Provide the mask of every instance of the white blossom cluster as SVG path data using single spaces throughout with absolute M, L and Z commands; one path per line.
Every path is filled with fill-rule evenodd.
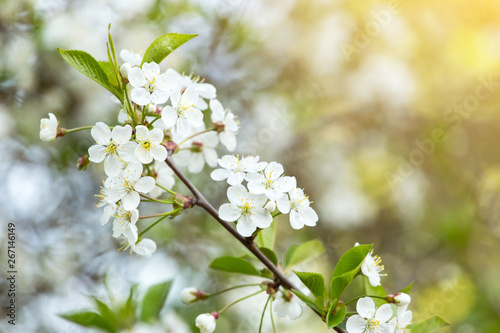
M 238 157 L 240 156 L 225 155 L 218 162 L 221 168 L 214 170 L 211 175 L 212 179 L 219 181 L 227 180 L 230 186 L 226 192 L 230 203 L 224 204 L 219 208 L 219 217 L 223 220 L 229 222 L 237 221 L 236 226 L 239 233 L 246 237 L 250 237 L 258 228 L 263 229 L 269 227 L 273 221 L 273 214 L 277 208 L 280 214 L 290 214 L 290 223 L 293 229 L 300 229 L 306 226 L 315 226 L 319 216 L 310 206 L 311 202 L 304 193 L 303 189 L 297 188 L 297 183 L 295 177 L 285 176 L 283 166 L 276 162 L 259 162 L 259 156 Z M 245 179 L 247 183 L 247 189 L 242 183 Z
M 97 122 L 91 129 L 91 136 L 97 142 L 88 149 L 88 160 L 95 163 L 103 163 L 107 178 L 102 185 L 98 207 L 104 208 L 100 221 L 104 225 L 113 218 L 113 237 L 123 240 L 126 248 L 137 254 L 149 257 L 156 249 L 156 244 L 150 239 L 140 239 L 136 224 L 139 218 L 139 207 L 141 196 L 155 199 L 174 186 L 173 172 L 165 163 L 168 153 L 166 146 L 168 141 L 174 142 L 173 158 L 176 163 L 187 167 L 191 173 L 199 173 L 203 168 L 205 163 L 212 167 L 216 167 L 218 158 L 216 148 L 220 141 L 230 152 L 236 148 L 236 134 L 239 129 L 239 122 L 231 111 L 223 108 L 222 104 L 217 100 L 216 87 L 195 77 L 180 74 L 171 68 L 162 73 L 158 64 L 153 62 L 141 64 L 142 56 L 123 49 L 119 55 L 125 63 L 120 67 L 120 73 L 130 84 L 130 100 L 133 104 L 133 110 L 124 106 L 117 117 L 120 124 L 111 127 L 102 122 Z M 42 119 L 40 125 L 40 140 L 51 141 L 67 132 L 59 127 L 58 119 L 52 114 L 48 118 Z M 206 129 L 204 113 L 210 107 L 210 118 L 213 127 Z

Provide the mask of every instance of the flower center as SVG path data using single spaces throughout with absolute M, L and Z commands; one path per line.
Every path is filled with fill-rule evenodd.
M 153 93 L 156 89 L 156 78 L 152 78 L 152 79 L 148 81 L 144 87 L 146 89 L 151 93 Z
M 245 203 L 244 205 L 240 207 L 241 214 L 244 215 L 251 215 L 252 207 L 249 203 Z
M 118 152 L 118 148 L 116 144 L 112 142 L 110 142 L 107 146 L 105 152 L 106 150 L 106 154 L 117 154 Z
M 372 331 L 376 333 L 381 333 L 384 331 L 382 327 L 379 326 L 381 325 L 379 321 L 375 319 L 367 319 L 367 331 L 372 332 Z
M 142 148 L 147 151 L 149 151 L 150 150 L 152 145 L 151 144 L 149 141 L 143 141 L 141 144 Z

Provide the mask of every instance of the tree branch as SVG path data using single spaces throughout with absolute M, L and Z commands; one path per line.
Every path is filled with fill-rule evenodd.
M 206 199 L 202 194 L 180 170 L 178 169 L 173 161 L 171 156 L 168 156 L 165 162 L 188 188 L 198 200 L 197 205 L 204 209 L 206 211 L 226 229 L 232 235 L 261 261 L 275 276 L 279 280 L 280 284 L 289 289 L 298 289 L 284 274 L 281 270 L 272 263 L 258 248 L 251 237 L 246 238 L 239 234 L 235 228 L 227 222 L 220 218 L 217 211 Z M 345 331 L 335 326 L 334 330 L 341 333 L 346 333 Z M 321 316 L 322 315 L 313 309 L 314 312 Z

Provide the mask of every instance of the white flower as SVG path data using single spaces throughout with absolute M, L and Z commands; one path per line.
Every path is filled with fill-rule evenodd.
M 196 103 L 196 107 L 201 110 L 207 109 L 208 105 L 203 98 L 208 99 L 212 99 L 216 98 L 216 89 L 213 85 L 208 83 L 200 82 L 200 77 L 198 76 L 195 77 L 191 76 L 182 75 L 172 69 L 167 69 L 166 73 L 174 77 L 178 85 L 180 91 L 183 91 L 190 87 L 198 93 L 199 97 Z
M 153 178 L 157 179 L 156 180 L 156 184 L 161 186 L 167 189 L 172 189 L 175 183 L 175 178 L 173 177 L 174 173 L 172 169 L 164 162 L 155 161 L 154 168 Z M 152 191 L 148 194 L 153 198 L 157 198 L 165 191 L 158 186 L 155 186 Z
M 114 202 L 112 197 L 111 199 L 110 196 L 110 189 L 109 189 L 105 187 L 101 187 L 100 191 L 100 195 L 97 196 L 101 198 L 99 202 L 96 206 L 99 207 L 104 207 L 104 209 L 100 219 L 101 224 L 103 225 L 107 224 L 109 220 L 115 213 L 118 207 L 115 200 Z
M 123 78 L 127 79 L 129 74 L 132 67 L 129 63 L 124 63 L 120 68 L 120 73 Z
M 195 321 L 196 325 L 200 330 L 201 333 L 213 333 L 216 327 L 216 319 L 212 314 L 208 313 L 204 314 L 198 315 Z
M 358 315 L 353 315 L 347 320 L 346 327 L 348 333 L 389 333 L 389 326 L 386 322 L 391 318 L 393 314 L 392 308 L 389 304 L 385 304 L 376 309 L 374 302 L 371 298 L 365 297 L 358 300 L 356 308 Z
M 290 223 L 293 229 L 300 229 L 304 227 L 304 225 L 311 226 L 315 226 L 319 218 L 317 214 L 310 206 L 310 202 L 308 198 L 304 193 L 302 189 L 298 188 L 294 188 L 287 194 L 282 195 L 278 200 L 277 203 L 278 208 L 282 213 L 286 214 L 290 212 Z
M 130 253 L 134 252 L 136 254 L 150 258 L 157 248 L 156 244 L 153 240 L 146 238 L 144 238 L 137 243 L 131 244 L 129 242 L 130 248 Z
M 231 185 L 236 185 L 241 184 L 245 177 L 246 173 L 255 173 L 263 170 L 267 166 L 267 162 L 261 162 L 257 163 L 259 159 L 259 156 L 252 156 L 244 157 L 240 159 L 239 155 L 234 156 L 232 155 L 226 155 L 217 161 L 222 168 L 214 170 L 211 174 L 212 179 L 216 181 L 221 181 L 227 179 L 227 183 Z
M 123 235 L 127 240 L 129 244 L 135 244 L 138 238 L 137 228 L 136 223 L 140 214 L 136 208 L 130 211 L 120 208 L 117 212 L 114 219 L 113 224 L 113 237 L 118 238 Z
M 140 54 L 124 49 L 120 51 L 120 57 L 125 63 L 129 63 L 132 66 L 140 66 L 143 57 Z
M 381 285 L 380 276 L 386 276 L 386 274 L 379 273 L 384 270 L 384 266 L 379 264 L 382 262 L 380 257 L 376 255 L 373 256 L 373 249 L 368 255 L 367 255 L 363 261 L 361 266 L 361 270 L 364 275 L 368 277 L 370 284 L 375 287 Z M 356 243 L 355 246 L 359 246 L 359 243 Z
M 144 194 L 149 192 L 155 187 L 155 179 L 149 176 L 140 178 L 143 168 L 142 164 L 136 163 L 130 163 L 117 177 L 109 177 L 105 182 L 105 187 L 111 188 L 109 196 L 115 201 L 121 200 L 124 210 L 132 210 L 138 207 L 140 200 L 140 196 L 138 192 L 144 193 Z
M 186 150 L 180 150 L 175 154 L 173 156 L 174 161 L 178 164 L 183 166 L 188 165 L 189 172 L 194 173 L 199 173 L 204 168 L 205 162 L 212 168 L 217 165 L 217 153 L 215 149 L 218 143 L 218 138 L 216 133 L 212 131 L 200 134 L 194 138 L 187 141 L 178 148 L 184 149 Z
M 115 126 L 111 132 L 110 128 L 104 122 L 98 122 L 91 130 L 91 135 L 97 143 L 89 148 L 89 160 L 95 163 L 99 163 L 104 161 L 104 167 L 106 175 L 111 176 L 117 176 L 125 162 L 133 161 L 135 158 L 133 153 L 136 147 L 136 143 L 129 141 L 132 134 L 132 129 L 130 125 L 120 126 Z
M 390 331 L 390 333 L 410 333 L 411 329 L 407 328 L 412 322 L 412 312 L 410 311 L 398 311 L 401 309 L 398 309 L 397 316 L 389 321 Z
M 238 123 L 235 119 L 234 114 L 229 110 L 225 111 L 219 101 L 215 99 L 210 101 L 210 107 L 212 111 L 211 119 L 214 124 L 219 127 L 218 131 L 220 140 L 222 144 L 224 144 L 229 151 L 233 151 L 236 147 L 237 142 L 236 139 L 236 134 L 238 131 L 239 127 Z
M 41 119 L 40 124 L 40 139 L 43 141 L 53 141 L 56 137 L 57 135 L 58 121 L 54 114 L 53 113 L 49 113 L 49 118 L 45 118 Z
M 264 207 L 265 209 L 271 213 L 275 211 L 276 207 L 276 202 L 272 201 L 269 201 Z
M 131 92 L 131 100 L 137 104 L 145 106 L 151 103 L 158 104 L 164 103 L 168 100 L 171 91 L 175 84 L 175 83 L 170 77 L 165 74 L 160 74 L 160 70 L 159 65 L 154 62 L 149 63 L 142 64 L 142 69 L 139 67 L 133 67 L 129 72 L 128 77 L 129 81 L 133 88 Z
M 274 309 L 278 316 L 283 317 L 287 316 L 291 319 L 294 320 L 301 316 L 302 312 L 302 308 L 301 304 L 295 296 L 294 294 L 288 291 L 289 292 L 282 292 L 282 296 L 276 302 Z
M 295 177 L 283 176 L 284 170 L 282 165 L 276 162 L 272 162 L 268 164 L 263 173 L 251 173 L 247 174 L 246 179 L 248 182 L 248 188 L 251 193 L 256 194 L 265 194 L 271 200 L 276 201 L 285 193 L 296 187 L 296 181 Z
M 140 162 L 144 164 L 148 164 L 154 159 L 158 161 L 163 161 L 167 158 L 168 154 L 166 148 L 161 145 L 164 137 L 163 131 L 155 128 L 150 131 L 146 126 L 140 125 L 136 127 L 136 141 L 139 143 L 135 150 L 135 155 Z
M 263 207 L 267 200 L 266 195 L 255 195 L 248 192 L 242 184 L 229 187 L 227 194 L 230 204 L 223 204 L 219 209 L 219 217 L 223 220 L 230 222 L 237 221 L 236 230 L 242 235 L 249 238 L 257 228 L 267 228 L 272 223 L 273 219 L 270 213 Z
M 199 94 L 196 90 L 189 87 L 181 94 L 180 90 L 177 87 L 172 93 L 171 98 L 172 106 L 164 106 L 161 117 L 164 123 L 168 128 L 172 128 L 175 126 L 178 133 L 182 135 L 188 135 L 192 127 L 199 127 L 203 125 L 203 115 L 201 111 L 196 108 L 196 102 L 199 98 Z
M 181 300 L 184 304 L 188 304 L 193 302 L 197 300 L 198 299 L 197 295 L 200 291 L 197 288 L 193 287 L 187 287 L 189 288 L 184 288 L 181 292 Z

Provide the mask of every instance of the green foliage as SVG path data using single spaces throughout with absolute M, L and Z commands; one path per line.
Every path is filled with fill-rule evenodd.
M 170 290 L 173 281 L 167 281 L 152 286 L 147 290 L 142 300 L 141 305 L 141 313 L 140 317 L 142 322 L 153 322 L 158 320 L 160 311 L 163 307 Z
M 326 292 L 324 278 L 321 274 L 317 273 L 307 272 L 300 272 L 294 271 L 294 272 L 304 284 L 313 294 L 317 298 L 321 297 L 324 299 L 326 296 Z
M 252 264 L 246 260 L 241 258 L 227 256 L 225 257 L 221 257 L 216 259 L 211 263 L 209 267 L 213 269 L 229 272 L 257 276 L 261 275 L 259 271 Z
M 263 247 L 274 250 L 274 247 L 277 229 L 277 223 L 275 222 L 268 227 L 260 231 L 254 241 L 257 246 L 259 247 Z
M 102 301 L 96 297 L 90 297 L 94 300 L 95 306 L 98 311 L 114 328 L 118 328 L 119 324 L 118 320 L 115 314 L 109 307 L 109 306 Z
M 186 34 L 168 33 L 158 38 L 150 44 L 145 53 L 141 64 L 152 62 L 159 64 L 172 52 L 180 46 L 196 36 L 198 34 Z
M 293 245 L 288 251 L 285 256 L 284 264 L 284 268 L 288 269 L 292 267 L 303 263 L 313 259 L 319 256 L 325 252 L 325 248 L 319 240 L 312 240 L 299 245 Z
M 79 311 L 81 312 L 76 312 L 65 314 L 61 314 L 60 317 L 84 327 L 91 328 L 100 329 L 106 332 L 114 333 L 117 332 L 117 328 L 113 326 L 111 322 L 106 318 L 98 313 L 91 311 Z
M 277 256 L 275 252 L 268 248 L 263 247 L 258 249 L 275 265 L 279 264 L 278 263 L 278 259 Z
M 294 294 L 308 306 L 319 313 L 323 313 L 323 310 L 317 305 L 313 299 L 305 295 L 299 291 L 294 289 L 292 290 L 291 290 Z
M 409 295 L 410 295 L 411 292 L 414 285 L 414 282 L 412 282 L 412 283 L 400 291 L 401 293 L 405 293 Z
M 375 296 L 386 297 L 387 295 L 386 291 L 382 285 L 375 287 L 372 286 L 369 281 L 368 277 L 364 276 L 361 276 L 362 280 L 363 288 L 365 292 L 365 295 L 370 295 Z M 372 298 L 376 306 L 377 307 L 378 307 L 386 303 L 388 303 L 384 300 L 379 298 Z
M 449 325 L 444 319 L 438 316 L 435 316 L 417 324 L 411 325 L 408 327 L 411 328 L 411 333 L 429 333 L 433 332 L 433 331 L 446 326 Z
M 346 315 L 346 307 L 344 306 L 340 307 L 337 311 L 333 312 L 335 311 L 337 305 L 337 301 L 335 300 L 329 310 L 326 316 L 326 320 L 327 326 L 328 328 L 332 328 L 339 325 L 344 319 Z
M 58 49 L 61 55 L 66 62 L 79 71 L 88 77 L 92 79 L 104 87 L 112 93 L 121 100 L 123 99 L 122 95 L 118 88 L 110 83 L 109 81 L 107 72 L 109 71 L 108 65 L 104 65 L 104 70 L 98 61 L 85 51 L 75 50 L 68 50 Z
M 372 244 L 368 245 L 360 245 L 352 248 L 345 253 L 340 259 L 335 268 L 333 277 L 331 283 L 331 299 L 338 299 L 354 278 L 359 271 L 360 268 L 363 261 L 370 251 L 373 246 Z

